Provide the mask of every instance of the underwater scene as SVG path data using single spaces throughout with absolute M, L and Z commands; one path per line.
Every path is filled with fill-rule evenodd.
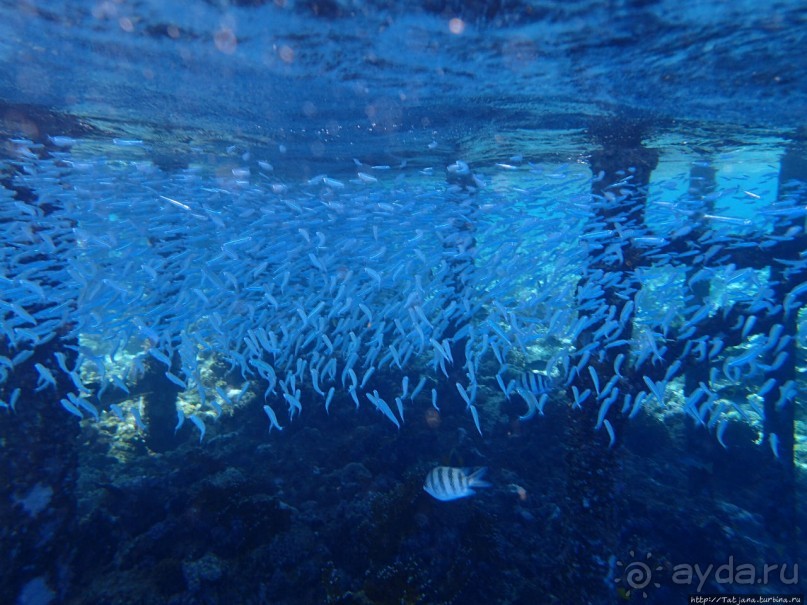
M 0 605 L 344 604 L 367 605 L 803 603 L 807 571 L 807 410 L 807 5 L 800 1 L 522 0 L 5 0 L 0 12 Z

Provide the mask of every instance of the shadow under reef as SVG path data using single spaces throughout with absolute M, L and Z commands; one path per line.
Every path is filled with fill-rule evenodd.
M 607 441 L 597 433 L 588 445 L 570 442 L 567 427 L 575 410 L 553 400 L 542 417 L 520 423 L 518 407 L 483 387 L 480 391 L 484 438 L 475 433 L 459 398 L 443 398 L 440 412 L 416 401 L 399 431 L 368 406 L 356 409 L 351 399 L 336 397 L 328 413 L 313 405 L 281 431 L 268 432 L 268 422 L 256 399 L 212 424 L 202 445 L 188 422 L 177 432 L 178 447 L 161 453 L 149 452 L 142 434 L 120 441 L 113 431 L 83 425 L 78 477 L 78 506 L 67 602 L 73 605 L 97 604 L 276 603 L 567 603 L 582 596 L 586 602 L 623 602 L 634 597 L 621 574 L 633 558 L 642 557 L 655 565 L 646 603 L 674 603 L 694 592 L 746 591 L 745 585 L 722 585 L 714 570 L 729 561 L 755 566 L 793 561 L 787 547 L 762 521 L 767 507 L 776 506 L 775 495 L 760 491 L 766 471 L 750 430 L 726 431 L 732 448 L 708 447 L 706 457 L 689 455 L 684 445 L 684 419 L 638 416 L 615 451 L 617 477 L 601 478 L 569 465 L 569 447 L 607 448 Z M 620 552 L 584 552 L 567 527 L 572 474 L 578 482 L 608 480 L 618 521 Z M 434 500 L 422 490 L 424 477 L 434 466 L 487 467 L 491 489 L 480 489 L 473 497 L 444 503 Z M 750 586 L 750 591 L 792 592 L 792 568 L 763 586 Z M 572 566 L 594 565 L 591 586 L 573 585 L 568 578 L 581 576 Z M 703 582 L 695 575 L 687 584 L 681 567 L 697 565 L 713 570 Z M 597 534 L 613 529 L 591 526 L 585 548 L 614 542 Z

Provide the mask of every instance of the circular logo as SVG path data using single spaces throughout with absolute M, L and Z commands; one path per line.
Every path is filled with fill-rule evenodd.
M 622 569 L 622 575 L 615 580 L 615 583 L 625 586 L 625 594 L 628 598 L 634 592 L 641 592 L 644 598 L 649 597 L 645 589 L 651 585 L 656 588 L 661 587 L 658 582 L 653 581 L 653 571 L 663 571 L 662 565 L 653 566 L 652 553 L 648 552 L 643 560 L 637 560 L 636 553 L 632 550 L 628 552 L 633 560 L 627 563 L 627 564 L 619 560 L 616 563 L 617 567 Z

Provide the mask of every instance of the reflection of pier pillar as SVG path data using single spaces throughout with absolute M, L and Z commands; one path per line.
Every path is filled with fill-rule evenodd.
M 473 276 L 476 245 L 474 216 L 477 206 L 475 194 L 479 187 L 479 182 L 464 162 L 458 161 L 447 168 L 447 181 L 450 187 L 449 198 L 456 208 L 456 213 L 451 220 L 452 231 L 447 233 L 443 241 L 444 256 L 449 269 L 449 284 L 455 295 L 447 301 L 448 305 L 456 303 L 443 337 L 450 339 L 453 362 L 453 372 L 464 373 L 462 369 L 466 362 L 465 349 L 467 338 L 455 339 L 455 335 L 470 319 L 464 309 L 463 301 L 468 295 L 468 289 Z
M 579 363 L 581 351 L 598 340 L 596 351 L 571 384 L 581 391 L 591 389 L 593 395 L 578 409 L 572 409 L 567 427 L 565 453 L 567 476 L 564 518 L 567 524 L 569 550 L 564 561 L 566 590 L 563 600 L 570 602 L 608 602 L 612 597 L 611 589 L 603 582 L 604 570 L 600 562 L 619 551 L 620 519 L 614 481 L 618 470 L 615 449 L 608 448 L 608 437 L 605 430 L 595 431 L 600 402 L 596 400 L 595 386 L 588 367 L 592 367 L 604 385 L 614 374 L 614 361 L 619 354 L 630 355 L 629 344 L 604 348 L 607 341 L 632 339 L 632 321 L 627 321 L 621 331 L 606 338 L 595 335 L 610 318 L 619 318 L 628 301 L 633 301 L 638 283 L 633 271 L 641 262 L 641 251 L 633 247 L 628 234 L 643 229 L 648 183 L 658 160 L 657 152 L 642 146 L 642 129 L 616 120 L 598 127 L 593 134 L 603 148 L 591 154 L 590 164 L 594 178 L 591 189 L 593 209 L 590 226 L 584 233 L 585 241 L 592 241 L 589 264 L 579 283 L 579 292 L 600 288 L 596 306 L 589 299 L 584 312 L 594 321 L 579 336 L 576 343 L 577 353 L 573 363 Z M 629 379 L 620 381 L 620 403 L 612 406 L 612 412 L 618 412 L 623 395 L 636 392 L 643 387 Z M 618 435 L 623 416 L 611 412 L 608 416 Z
M 682 242 L 676 242 L 685 246 L 695 246 L 710 228 L 702 216 L 714 212 L 714 200 L 713 195 L 716 189 L 716 170 L 708 160 L 702 159 L 693 163 L 690 172 L 690 184 L 687 198 L 683 205 L 686 210 L 692 213 L 692 232 L 686 236 Z M 707 438 L 703 427 L 698 424 L 691 415 L 684 416 L 686 451 L 698 459 L 708 460 L 715 445 L 714 440 Z M 702 268 L 702 263 L 694 264 L 689 263 L 687 268 L 684 288 L 690 288 L 691 295 L 687 304 L 700 307 L 707 303 L 710 291 L 710 280 L 706 279 L 697 280 L 689 286 L 690 279 Z M 708 385 L 710 368 L 709 360 L 704 358 L 701 363 L 687 363 L 684 374 L 684 394 L 691 394 L 702 384 Z M 708 474 L 700 464 L 687 467 L 690 493 L 696 494 L 707 487 Z
M 0 603 L 22 603 L 20 595 L 24 587 L 38 586 L 37 594 L 44 595 L 51 591 L 56 601 L 62 601 L 61 591 L 70 583 L 71 557 L 75 547 L 73 539 L 77 523 L 75 489 L 77 478 L 79 422 L 60 405 L 59 400 L 76 388 L 55 363 L 54 353 L 63 353 L 69 368 L 76 365 L 76 339 L 56 338 L 38 346 L 31 357 L 17 364 L 0 387 L 0 399 L 9 403 L 13 389 L 19 388 L 21 393 L 16 403 L 16 411 L 0 410 L 0 434 L 2 438 L 2 454 L 0 464 L 0 543 Z M 49 204 L 40 203 L 33 191 L 15 185 L 10 177 L 0 179 L 0 186 L 15 192 L 15 198 L 40 209 L 45 217 L 53 211 Z M 49 387 L 37 393 L 38 373 L 34 367 L 37 362 L 50 369 L 57 383 L 57 389 Z M 10 347 L 7 337 L 0 339 L 0 355 L 11 359 L 24 349 Z M 45 307 L 25 307 L 31 315 Z M 44 257 L 31 257 L 29 262 L 39 261 Z M 61 247 L 64 240 L 55 242 Z
M 797 536 L 796 498 L 794 468 L 794 437 L 796 396 L 783 405 L 780 401 L 780 389 L 789 384 L 796 389 L 797 321 L 798 309 L 804 301 L 804 297 L 788 313 L 782 309 L 775 320 L 784 326 L 783 338 L 791 338 L 777 355 L 786 354 L 786 359 L 777 369 L 769 373 L 769 377 L 776 379 L 779 387 L 772 390 L 764 396 L 764 426 L 765 440 L 773 457 L 773 446 L 771 439 L 777 439 L 778 460 L 773 461 L 767 475 L 769 482 L 768 490 L 770 506 L 766 512 L 767 525 L 779 539 L 789 544 L 794 550 Z M 787 149 L 781 160 L 779 179 L 779 203 L 795 196 L 794 205 L 803 205 L 807 202 L 805 189 L 807 180 L 807 146 L 794 144 Z M 807 270 L 789 271 L 787 265 L 774 261 L 771 265 L 770 281 L 775 301 L 785 301 L 788 293 L 797 285 L 807 280 Z M 805 239 L 801 238 L 788 238 L 785 247 L 777 249 L 776 258 L 782 259 L 799 260 L 804 250 Z M 792 226 L 804 226 L 804 216 L 794 219 L 780 218 L 773 230 L 779 235 L 784 235 Z M 796 180 L 801 180 L 800 191 L 791 184 Z
M 165 366 L 160 362 L 149 357 L 145 361 L 146 372 L 140 382 L 144 386 L 143 403 L 143 414 L 147 429 L 145 440 L 148 448 L 155 452 L 165 452 L 176 447 L 180 441 L 176 438 L 174 427 L 177 419 L 177 404 L 180 388 L 165 376 Z M 171 371 L 178 374 L 180 368 L 175 356 Z
M 693 164 L 690 171 L 690 184 L 688 194 L 688 202 L 693 205 L 697 205 L 696 216 L 706 213 L 712 214 L 714 210 L 714 201 L 712 196 L 716 188 L 716 170 L 707 160 L 700 160 Z M 693 302 L 703 304 L 708 297 L 710 284 L 709 280 L 700 280 L 692 285 Z M 697 226 L 693 226 L 693 232 L 688 236 L 689 241 L 696 241 L 706 230 L 702 219 Z M 687 272 L 687 281 L 697 271 L 697 267 L 690 266 Z M 687 375 L 687 393 L 699 385 L 696 381 L 690 390 L 689 375 Z

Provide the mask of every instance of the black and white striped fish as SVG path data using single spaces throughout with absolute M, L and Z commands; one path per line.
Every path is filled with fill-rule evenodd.
M 481 480 L 488 468 L 482 467 L 475 470 L 464 468 L 438 466 L 431 471 L 426 478 L 424 485 L 424 490 L 437 500 L 449 501 L 473 495 L 475 493 L 472 488 L 490 487 L 491 483 Z

